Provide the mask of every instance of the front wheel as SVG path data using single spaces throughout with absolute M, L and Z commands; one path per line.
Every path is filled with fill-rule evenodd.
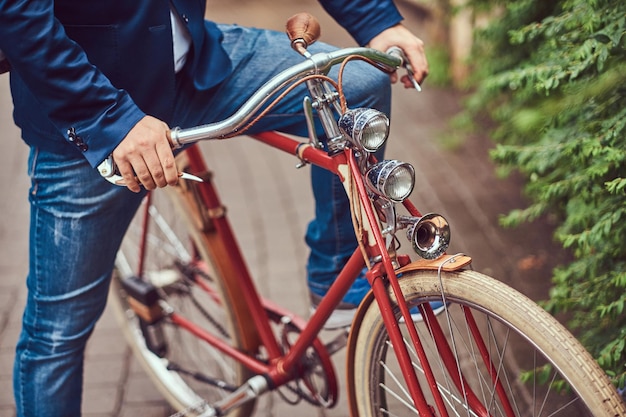
M 435 271 L 413 271 L 400 278 L 400 284 L 409 308 L 425 303 L 445 299 L 448 309 L 432 320 L 416 321 L 415 326 L 436 380 L 435 396 L 431 393 L 425 379 L 424 365 L 418 359 L 403 322 L 400 325 L 416 376 L 434 416 L 600 416 L 613 417 L 626 415 L 626 408 L 609 380 L 590 355 L 569 332 L 550 315 L 526 297 L 502 283 L 472 270 L 439 274 Z M 353 413 L 362 416 L 416 416 L 417 412 L 407 389 L 376 302 L 372 301 L 359 315 L 349 344 L 349 391 Z M 445 342 L 434 343 L 434 336 L 438 328 L 444 336 Z M 401 315 L 395 305 L 396 317 Z

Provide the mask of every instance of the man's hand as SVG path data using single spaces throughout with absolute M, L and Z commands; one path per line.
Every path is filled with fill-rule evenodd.
M 133 192 L 137 192 L 141 190 L 140 184 L 149 190 L 168 185 L 175 185 L 179 179 L 170 140 L 170 129 L 165 123 L 151 116 L 144 116 L 130 131 L 113 152 L 113 158 L 118 169 L 124 180 L 126 186 Z
M 393 46 L 397 46 L 403 50 L 413 68 L 415 80 L 421 84 L 428 74 L 429 69 L 427 59 L 424 50 L 424 44 L 422 40 L 418 38 L 404 26 L 402 24 L 398 24 L 385 30 L 372 39 L 368 46 L 384 52 Z M 400 78 L 405 88 L 413 88 L 413 85 L 406 74 Z M 397 73 L 391 74 L 391 82 L 394 83 L 399 79 Z

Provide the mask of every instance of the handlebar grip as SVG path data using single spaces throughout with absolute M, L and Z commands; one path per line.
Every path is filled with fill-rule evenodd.
M 312 44 L 321 36 L 321 28 L 318 20 L 313 16 L 305 12 L 301 12 L 289 18 L 286 24 L 286 32 L 291 42 L 292 48 L 301 54 L 306 56 L 308 53 L 305 49 Z
M 386 53 L 392 56 L 399 58 L 401 62 L 400 66 L 404 67 L 406 70 L 409 78 L 412 83 L 414 88 L 418 91 L 422 91 L 421 87 L 415 78 L 413 69 L 406 55 L 402 49 L 396 46 L 393 46 L 387 49 Z
M 395 57 L 401 59 L 401 63 L 400 66 L 404 65 L 407 60 L 406 56 L 401 48 L 400 48 L 396 46 L 393 46 L 388 49 L 385 52 L 390 55 Z

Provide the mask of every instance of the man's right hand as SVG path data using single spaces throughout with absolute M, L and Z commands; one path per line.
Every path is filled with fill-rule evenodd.
M 113 152 L 113 159 L 127 187 L 134 192 L 139 192 L 142 184 L 145 189 L 150 190 L 168 185 L 175 185 L 178 181 L 178 173 L 170 141 L 170 130 L 167 124 L 151 116 L 144 116 L 130 131 Z

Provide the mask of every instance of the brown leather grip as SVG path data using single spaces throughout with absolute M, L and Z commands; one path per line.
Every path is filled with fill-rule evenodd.
M 301 48 L 305 49 L 319 39 L 321 32 L 319 21 L 313 16 L 305 12 L 301 12 L 289 18 L 286 24 L 286 32 L 292 44 L 293 48 L 301 52 Z

